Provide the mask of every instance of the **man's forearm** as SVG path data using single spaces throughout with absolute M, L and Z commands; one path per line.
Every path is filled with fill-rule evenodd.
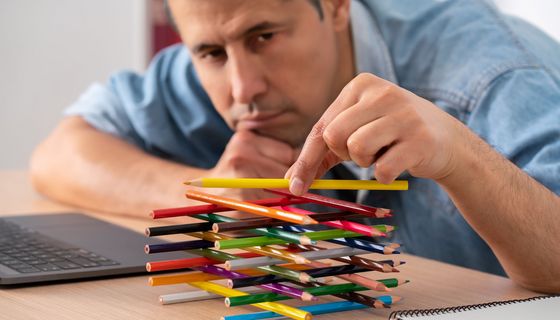
M 79 206 L 102 211 L 147 216 L 149 211 L 156 208 L 177 206 L 191 204 L 184 196 L 185 186 L 181 184 L 184 180 L 202 176 L 205 171 L 150 156 L 133 146 L 115 137 L 95 130 L 80 118 L 69 118 L 64 120 L 48 139 L 37 148 L 31 162 L 31 170 L 33 181 L 39 191 L 57 200 Z
M 465 218 L 489 245 L 497 256 L 508 274 L 512 279 L 524 286 L 537 291 L 552 292 L 560 292 L 560 218 L 560 198 L 525 173 L 498 153 L 486 143 L 469 131 L 465 136 L 469 142 L 458 156 L 461 160 L 453 173 L 437 181 L 448 193 Z

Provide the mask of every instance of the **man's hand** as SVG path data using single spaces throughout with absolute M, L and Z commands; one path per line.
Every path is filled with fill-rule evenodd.
M 455 150 L 464 136 L 460 133 L 464 127 L 461 123 L 428 101 L 394 84 L 370 74 L 360 74 L 345 86 L 341 93 L 325 112 L 312 129 L 297 160 L 284 176 L 291 179 L 290 192 L 299 195 L 305 192 L 313 179 L 321 176 L 329 169 L 341 161 L 351 160 L 363 167 L 368 167 L 375 163 L 375 176 L 381 183 L 390 183 L 407 169 L 412 176 L 435 179 L 442 179 L 451 172 L 455 165 Z
M 210 172 L 210 177 L 228 178 L 245 177 L 264 178 L 273 178 L 282 177 L 295 159 L 297 154 L 295 150 L 289 145 L 283 142 L 267 137 L 262 136 L 246 130 L 241 130 L 234 134 L 228 144 L 222 156 L 217 164 Z M 267 195 L 262 191 L 253 189 L 220 189 L 213 192 L 240 199 L 246 199 L 248 200 L 262 198 Z

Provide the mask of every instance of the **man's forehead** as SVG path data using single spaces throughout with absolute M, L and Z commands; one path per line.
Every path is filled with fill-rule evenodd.
M 170 5 L 177 24 L 182 31 L 182 35 L 187 42 L 206 41 L 213 40 L 207 38 L 215 38 L 226 39 L 238 37 L 254 28 L 259 26 L 279 24 L 290 20 L 296 12 L 294 10 L 298 4 L 302 4 L 305 0 L 170 0 Z

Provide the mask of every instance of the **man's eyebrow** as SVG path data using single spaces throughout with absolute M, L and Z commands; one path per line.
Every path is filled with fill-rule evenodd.
M 239 35 L 232 37 L 235 39 L 241 38 L 249 35 L 267 30 L 277 27 L 281 26 L 283 23 L 276 23 L 265 21 L 255 25 L 244 31 Z M 206 43 L 201 43 L 193 47 L 191 51 L 194 54 L 196 54 L 221 46 L 217 44 Z

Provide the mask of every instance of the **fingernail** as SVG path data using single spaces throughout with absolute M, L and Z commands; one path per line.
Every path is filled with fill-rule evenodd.
M 300 178 L 296 177 L 294 178 L 292 178 L 290 182 L 290 192 L 295 195 L 302 195 L 304 191 L 303 188 L 304 188 L 304 184 L 302 180 Z

